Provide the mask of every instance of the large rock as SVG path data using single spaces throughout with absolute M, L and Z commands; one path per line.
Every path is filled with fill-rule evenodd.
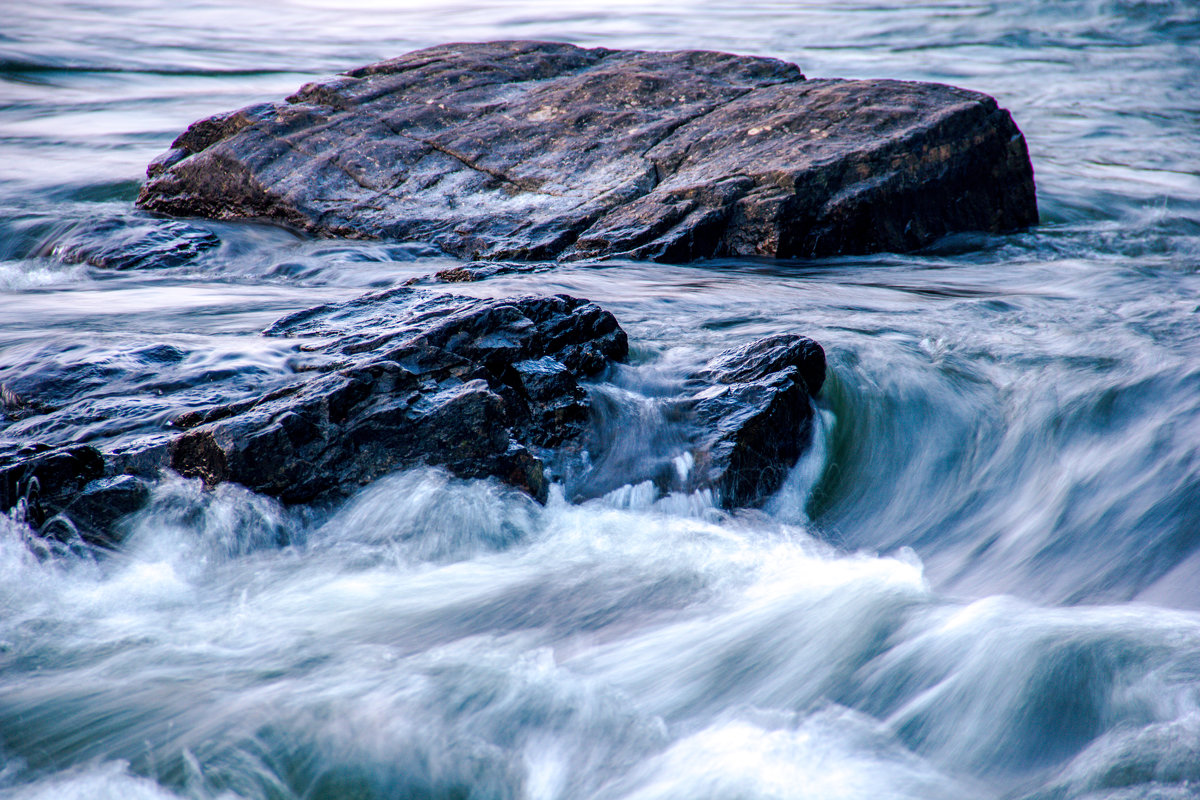
M 266 335 L 331 337 L 322 350 L 341 358 L 336 368 L 266 397 L 176 419 L 176 425 L 189 431 L 170 445 L 170 466 L 182 475 L 200 477 L 210 484 L 230 480 L 288 502 L 307 502 L 329 494 L 343 494 L 388 472 L 421 463 L 443 466 L 461 477 L 496 477 L 544 500 L 547 489 L 541 455 L 577 439 L 587 419 L 586 395 L 578 382 L 626 356 L 627 338 L 611 314 L 586 301 L 566 296 L 481 300 L 400 288 L 294 314 L 272 325 Z
M 549 474 L 570 484 L 572 465 L 587 465 L 611 443 L 595 440 L 596 394 L 585 386 L 627 355 L 627 337 L 613 316 L 590 302 L 564 295 L 481 300 L 402 287 L 297 312 L 274 323 L 263 335 L 292 338 L 305 357 L 293 377 L 236 399 L 174 414 L 166 428 L 121 433 L 108 439 L 60 445 L 25 445 L 0 452 L 0 510 L 11 510 L 48 538 L 107 546 L 120 539 L 114 524 L 149 501 L 151 484 L 165 468 L 213 486 L 229 480 L 291 504 L 338 499 L 388 472 L 421 464 L 440 466 L 461 477 L 493 477 L 544 501 Z M 824 352 L 813 340 L 789 334 L 769 337 L 716 356 L 661 400 L 668 416 L 678 424 L 684 448 L 657 462 L 644 441 L 633 442 L 633 462 L 591 482 L 620 484 L 665 479 L 664 490 L 712 489 L 723 507 L 756 506 L 777 489 L 812 437 L 812 403 L 825 377 Z M 75 401 L 87 403 L 87 388 L 74 402 L 63 389 L 64 408 L 43 410 L 91 428 Z M 128 407 L 104 406 L 109 414 L 144 407 L 144 396 L 120 398 Z M 673 457 L 687 453 L 692 468 L 683 474 L 670 467 Z M 187 397 L 184 385 L 175 400 Z
M 304 86 L 284 102 L 261 104 L 194 123 L 151 167 L 138 202 L 143 208 L 172 215 L 272 220 L 320 234 L 429 242 L 456 256 L 489 260 L 531 260 L 623 257 L 669 261 L 725 256 L 803 257 L 917 248 L 946 233 L 965 230 L 1008 231 L 1037 221 L 1032 172 L 1023 138 L 1007 112 L 986 95 L 942 85 L 881 80 L 806 80 L 797 67 L 782 61 L 702 51 L 662 52 L 587 50 L 564 44 L 522 41 L 445 45 L 416 52 Z
M 179 414 L 166 432 L 126 435 L 109 442 L 55 447 L 30 445 L 0 454 L 0 510 L 11 510 L 45 535 L 66 539 L 78 535 L 91 544 L 111 544 L 115 519 L 146 503 L 150 481 L 166 468 L 213 486 L 229 480 L 292 504 L 341 497 L 385 473 L 418 464 L 439 465 L 462 477 L 495 477 L 544 500 L 548 492 L 543 457 L 574 447 L 587 429 L 588 397 L 581 383 L 627 355 L 627 338 L 612 315 L 591 303 L 564 295 L 495 300 L 459 297 L 404 287 L 370 294 L 348 302 L 315 307 L 283 318 L 263 333 L 271 337 L 301 337 L 300 348 L 310 355 L 308 366 L 291 381 L 254 396 Z

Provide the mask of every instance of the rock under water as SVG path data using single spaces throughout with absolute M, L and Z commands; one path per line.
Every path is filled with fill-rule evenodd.
M 275 221 L 319 234 L 421 241 L 463 258 L 516 261 L 623 257 L 676 262 L 723 256 L 807 257 L 916 249 L 949 232 L 1015 230 L 1038 221 L 1033 178 L 1024 138 L 1008 114 L 989 96 L 945 85 L 884 80 L 807 80 L 796 66 L 779 60 L 705 51 L 655 52 L 580 48 L 562 43 L 513 41 L 437 46 L 308 84 L 282 102 L 261 104 L 196 122 L 152 165 L 137 204 L 170 215 Z

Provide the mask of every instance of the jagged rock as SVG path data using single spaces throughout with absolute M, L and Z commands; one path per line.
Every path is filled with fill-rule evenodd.
M 177 435 L 149 435 L 110 447 L 28 448 L 0 459 L 0 500 L 6 510 L 22 502 L 24 519 L 47 535 L 64 536 L 76 529 L 87 542 L 109 544 L 114 520 L 147 502 L 145 481 L 165 467 L 213 486 L 229 480 L 292 504 L 342 496 L 389 471 L 420 464 L 439 465 L 462 477 L 496 477 L 544 501 L 547 491 L 543 457 L 551 449 L 570 448 L 586 429 L 589 403 L 580 382 L 626 356 L 627 338 L 612 315 L 591 303 L 564 295 L 495 300 L 459 297 L 403 287 L 298 312 L 276 322 L 264 334 L 273 337 L 305 337 L 304 350 L 323 357 L 289 383 L 257 396 L 178 415 L 172 422 Z M 50 531 L 45 528 L 57 514 L 71 521 Z
M 763 338 L 742 346 L 724 351 L 713 358 L 693 376 L 694 380 L 709 381 L 727 384 L 752 382 L 793 366 L 798 370 L 810 397 L 819 394 L 825 380 L 826 364 L 823 348 L 816 342 L 806 337 L 793 334 L 782 334 Z
M 756 506 L 780 488 L 787 474 L 811 441 L 814 410 L 808 398 L 817 395 L 824 382 L 826 365 L 824 351 L 815 341 L 799 335 L 776 335 L 722 353 L 714 358 L 692 378 L 699 382 L 716 382 L 684 401 L 700 434 L 692 447 L 696 463 L 690 478 L 694 487 L 714 487 L 723 506 L 729 507 Z
M 226 219 L 267 219 L 326 235 L 391 238 L 431 243 L 460 258 L 531 260 L 625 257 L 673 262 L 724 256 L 804 257 L 918 248 L 947 233 L 966 230 L 1008 231 L 1037 222 L 1033 179 L 1024 139 L 1008 114 L 986 95 L 943 85 L 882 80 L 806 80 L 796 66 L 778 60 L 700 51 L 651 52 L 580 48 L 556 43 L 519 41 L 441 45 L 306 85 L 284 102 L 261 104 L 194 123 L 151 167 L 137 204 L 155 212 Z
M 69 543 L 77 538 L 90 545 L 108 547 L 119 541 L 113 526 L 119 519 L 140 509 L 149 501 L 151 488 L 148 479 L 132 475 L 105 475 L 114 470 L 111 461 L 96 447 L 88 445 L 58 448 L 42 444 L 28 445 L 5 457 L 0 468 L 0 510 L 12 513 L 44 537 Z
M 439 465 L 462 477 L 495 476 L 543 500 L 547 489 L 540 452 L 578 437 L 588 413 L 580 381 L 626 355 L 627 339 L 612 315 L 585 301 L 565 296 L 480 300 L 400 288 L 290 315 L 265 331 L 268 336 L 332 336 L 321 350 L 338 358 L 337 368 L 269 397 L 176 420 L 188 433 L 171 444 L 170 465 L 183 475 L 201 477 L 211 485 L 228 479 L 288 502 L 303 502 L 350 490 L 390 471 L 420 463 Z
M 64 497 L 65 505 L 55 510 L 55 516 L 43 523 L 40 532 L 43 536 L 51 536 L 64 540 L 77 535 L 86 543 L 94 546 L 109 547 L 119 543 L 122 537 L 115 527 L 117 522 L 124 517 L 140 510 L 150 502 L 152 483 L 144 477 L 124 474 L 91 480 L 78 493 Z
M 0 509 L 19 507 L 19 515 L 46 538 L 108 546 L 118 542 L 117 520 L 147 504 L 151 481 L 167 468 L 212 487 L 229 480 L 291 504 L 343 497 L 388 472 L 421 464 L 441 466 L 461 477 L 494 477 L 543 500 L 547 494 L 547 468 L 588 462 L 594 397 L 580 382 L 597 376 L 628 353 L 627 337 L 612 315 L 589 302 L 564 295 L 507 299 L 476 299 L 402 287 L 297 312 L 270 325 L 264 336 L 294 338 L 308 359 L 290 381 L 240 399 L 177 414 L 166 431 L 120 435 L 111 441 L 64 447 L 29 445 L 0 455 Z M 815 342 L 800 336 L 780 334 L 719 355 L 687 379 L 680 395 L 667 401 L 669 412 L 684 423 L 694 467 L 674 489 L 713 488 L 725 507 L 756 505 L 776 490 L 811 438 L 812 412 L 808 396 L 817 394 L 824 379 L 824 353 Z M 641 479 L 631 471 L 615 476 L 622 483 Z
M 73 503 L 67 509 L 76 519 L 90 520 L 94 529 L 103 529 L 113 520 L 141 509 L 150 499 L 150 485 L 144 480 L 134 475 L 117 475 L 89 482 Z
M 587 459 L 564 464 L 568 495 L 577 500 L 604 495 L 626 486 L 650 482 L 659 495 L 711 490 L 719 506 L 730 508 L 757 506 L 777 491 L 813 438 L 813 402 L 824 382 L 826 365 L 823 348 L 813 340 L 793 333 L 767 337 L 720 353 L 680 381 L 667 380 L 657 385 L 654 399 L 631 398 L 618 387 L 603 388 L 593 400 L 592 429 L 586 446 Z
M 102 454 L 94 446 L 79 446 L 54 449 L 46 445 L 32 444 L 17 450 L 0 468 L 0 509 L 16 511 L 16 517 L 38 530 L 68 507 L 89 483 L 104 476 L 105 464 Z

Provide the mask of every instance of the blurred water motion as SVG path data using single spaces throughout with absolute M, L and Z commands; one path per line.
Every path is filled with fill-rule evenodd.
M 303 364 L 292 344 L 256 335 L 282 314 L 428 275 L 456 263 L 413 243 L 310 241 L 273 227 L 186 220 L 171 230 L 196 246 L 176 265 L 115 264 L 105 253 L 147 219 L 131 208 L 145 165 L 194 119 L 293 92 L 305 80 L 444 41 L 540 37 L 594 46 L 726 50 L 792 59 L 809 75 L 946 81 L 995 95 L 1027 135 L 1037 175 L 1042 226 L 1010 237 L 954 236 L 919 254 L 782 263 L 581 264 L 452 287 L 479 296 L 568 291 L 611 309 L 631 335 L 632 363 L 600 391 L 618 395 L 608 429 L 628 459 L 677 457 L 655 397 L 719 349 L 789 330 L 820 340 L 830 357 L 819 443 L 765 508 L 723 513 L 703 494 L 660 498 L 611 472 L 604 496 L 571 505 L 560 487 L 545 507 L 491 482 L 464 482 L 427 468 L 385 477 L 339 508 L 287 508 L 243 490 L 164 478 L 117 553 L 45 555 L 18 521 L 0 517 L 0 795 L 18 798 L 960 798 L 1188 798 L 1200 776 L 1200 441 L 1200 105 L 1200 7 L 1186 0 L 873 3 L 691 2 L 652 8 L 637 3 L 425 2 L 86 2 L 10 3 L 0 35 L 0 384 L 64 412 L 4 424 L 3 444 L 120 435 L 161 427 L 172 410 L 153 391 L 169 389 L 197 405 L 259 392 Z M 136 415 L 110 414 L 106 396 L 146 394 Z

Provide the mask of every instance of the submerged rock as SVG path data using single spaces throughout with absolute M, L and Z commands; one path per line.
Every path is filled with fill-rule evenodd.
M 284 102 L 263 104 L 196 122 L 150 168 L 138 205 L 172 215 L 271 220 L 321 234 L 425 241 L 459 257 L 489 260 L 530 260 L 627 257 L 671 262 L 725 256 L 803 257 L 914 249 L 952 231 L 1005 231 L 1032 225 L 1037 219 L 1033 179 L 1024 139 L 1007 112 L 986 95 L 943 85 L 882 80 L 806 80 L 797 66 L 777 60 L 701 51 L 651 52 L 580 48 L 558 43 L 518 41 L 446 45 L 422 50 L 306 85 Z
M 0 383 L 0 423 L 12 420 L 17 420 L 44 412 L 49 407 L 38 401 L 27 399 L 11 389 L 6 384 Z
M 212 232 L 178 220 L 130 217 L 115 217 L 79 223 L 52 237 L 40 247 L 40 254 L 58 258 L 68 263 L 84 263 L 104 269 L 122 270 L 173 267 L 194 263 L 204 254 L 219 247 L 221 239 Z

